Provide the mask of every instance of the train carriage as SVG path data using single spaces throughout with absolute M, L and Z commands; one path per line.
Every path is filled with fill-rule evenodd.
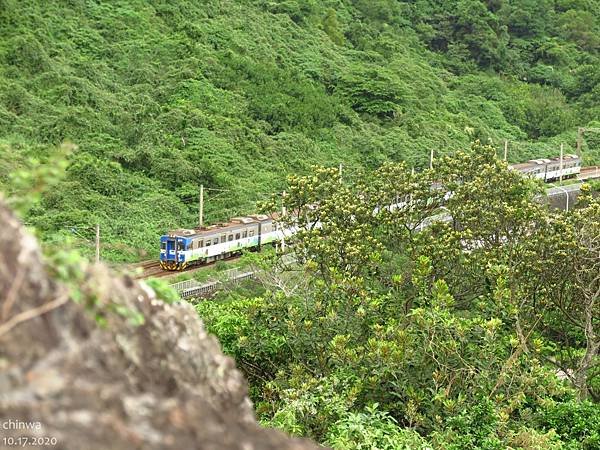
M 578 155 L 568 154 L 562 158 L 562 165 L 559 157 L 550 159 L 536 159 L 523 163 L 509 165 L 511 169 L 516 170 L 528 176 L 548 182 L 563 178 L 569 178 L 575 176 L 580 173 L 581 167 L 581 159 Z
M 182 270 L 192 265 L 202 264 L 226 258 L 245 249 L 259 249 L 261 246 L 283 240 L 297 232 L 297 228 L 283 229 L 277 229 L 275 223 L 276 216 L 260 215 L 233 218 L 230 222 L 199 228 L 174 230 L 160 237 L 160 263 L 162 268 L 166 270 Z M 545 159 L 536 159 L 523 163 L 510 165 L 510 169 L 518 171 L 528 176 L 548 182 L 561 178 L 568 178 L 579 174 L 581 169 L 581 157 L 569 154 L 561 158 Z M 386 207 L 392 209 L 397 208 L 401 203 Z M 445 199 L 449 198 L 453 194 L 447 193 Z
M 160 252 L 160 259 L 161 267 L 166 270 L 182 270 L 192 265 L 202 264 L 226 258 L 245 249 L 259 248 L 263 245 L 272 243 L 281 238 L 281 232 L 275 230 L 274 217 L 266 215 L 252 215 L 245 217 L 235 217 L 230 222 L 194 229 L 181 229 L 172 231 L 160 238 L 161 247 Z

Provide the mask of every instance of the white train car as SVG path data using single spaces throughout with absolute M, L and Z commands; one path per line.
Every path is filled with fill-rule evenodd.
M 236 217 L 225 223 L 194 229 L 181 229 L 172 231 L 160 237 L 160 263 L 162 268 L 166 270 L 182 270 L 192 265 L 202 264 L 225 258 L 240 252 L 244 249 L 257 249 L 266 244 L 284 241 L 292 236 L 298 231 L 295 227 L 287 229 L 278 228 L 276 224 L 276 216 L 260 215 L 252 215 L 245 217 Z M 581 172 L 581 158 L 576 155 L 569 154 L 564 156 L 561 164 L 560 158 L 531 160 L 525 163 L 509 165 L 511 169 L 519 171 L 525 175 L 548 182 L 561 178 L 567 178 L 575 176 Z M 406 206 L 403 201 L 384 208 L 391 211 Z M 446 201 L 453 194 L 449 192 L 445 196 Z M 376 207 L 374 214 L 378 213 L 380 209 Z
M 238 253 L 245 249 L 259 248 L 263 245 L 281 241 L 295 233 L 295 229 L 279 229 L 274 221 L 275 217 L 266 215 L 253 215 L 245 217 L 233 217 L 230 222 L 194 229 L 178 229 L 170 232 L 160 237 L 160 263 L 162 268 L 166 270 L 182 270 L 192 265 L 202 264 L 225 258 Z
M 511 169 L 516 170 L 528 176 L 548 182 L 556 180 L 562 177 L 563 179 L 573 177 L 580 173 L 581 169 L 581 158 L 573 154 L 568 154 L 563 156 L 562 165 L 559 157 L 548 159 L 536 159 L 523 163 L 509 165 Z

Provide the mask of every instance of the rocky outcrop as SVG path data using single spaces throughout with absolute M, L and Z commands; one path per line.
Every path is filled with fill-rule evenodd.
M 231 359 L 223 355 L 215 338 L 208 335 L 192 307 L 185 303 L 169 305 L 157 299 L 151 289 L 127 276 L 117 276 L 102 265 L 79 269 L 77 265 L 71 266 L 65 282 L 54 281 L 42 262 L 38 245 L 6 207 L 0 203 L 0 447 L 12 448 L 28 439 L 28 448 L 95 449 L 279 449 L 312 449 L 318 447 L 308 441 L 292 439 L 279 432 L 260 428 L 255 421 L 245 382 Z

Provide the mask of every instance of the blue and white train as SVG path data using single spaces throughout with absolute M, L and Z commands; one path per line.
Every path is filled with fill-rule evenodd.
M 181 229 L 172 231 L 160 237 L 160 266 L 166 270 L 182 270 L 192 265 L 202 264 L 226 258 L 240 252 L 245 249 L 257 249 L 264 245 L 282 241 L 294 231 L 278 229 L 274 221 L 274 217 L 266 215 L 252 215 L 245 217 L 235 217 L 230 222 L 194 229 Z
M 297 229 L 278 229 L 274 220 L 275 216 L 261 215 L 251 215 L 246 217 L 235 217 L 230 222 L 194 229 L 180 229 L 172 231 L 160 237 L 160 266 L 166 270 L 182 270 L 190 266 L 206 263 L 227 258 L 246 249 L 258 249 L 263 245 L 281 242 L 296 233 Z M 579 174 L 581 169 L 581 158 L 576 155 L 565 155 L 561 163 L 560 158 L 531 160 L 525 163 L 511 165 L 510 168 L 524 174 L 548 182 L 561 178 L 568 178 Z M 386 207 L 392 210 L 401 207 L 405 204 L 402 202 Z M 447 192 L 446 199 L 452 195 Z

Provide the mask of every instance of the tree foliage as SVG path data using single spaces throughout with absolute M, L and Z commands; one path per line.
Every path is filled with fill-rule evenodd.
M 598 199 L 584 194 L 572 215 L 550 210 L 539 201 L 540 186 L 508 168 L 491 147 L 475 144 L 472 149 L 437 161 L 433 168 L 415 173 L 404 164 L 388 164 L 376 170 L 339 175 L 337 170 L 316 167 L 311 175 L 290 177 L 285 196 L 264 205 L 268 210 L 279 209 L 282 201 L 288 213 L 280 219 L 283 225 L 300 227 L 292 244 L 297 263 L 286 270 L 305 275 L 303 289 L 282 291 L 272 286 L 258 299 L 198 305 L 200 313 L 249 377 L 257 409 L 265 423 L 342 448 L 386 448 L 503 449 L 582 448 L 576 435 L 594 444 L 598 427 L 569 433 L 554 424 L 561 411 L 571 410 L 592 415 L 594 425 L 600 412 L 597 406 L 577 399 L 598 398 L 597 294 L 597 237 Z

